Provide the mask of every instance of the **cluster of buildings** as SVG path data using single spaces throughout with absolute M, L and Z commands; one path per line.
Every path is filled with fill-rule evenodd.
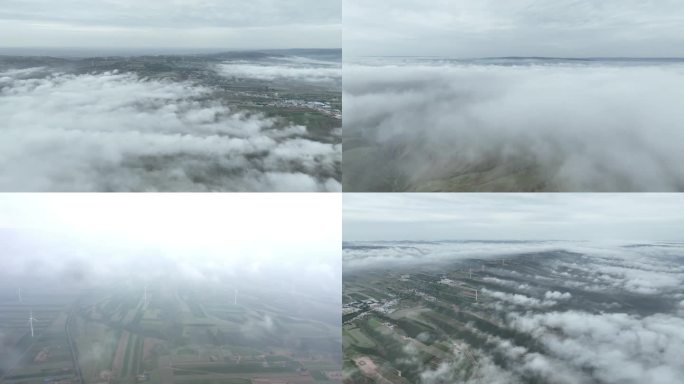
M 343 305 L 343 317 L 358 314 L 346 322 L 352 321 L 362 317 L 373 311 L 379 312 L 385 314 L 389 314 L 393 312 L 395 307 L 399 303 L 398 299 L 393 298 L 389 300 L 380 301 L 374 298 L 370 298 L 365 300 L 359 300 L 352 302 Z
M 337 119 L 341 119 L 341 111 L 334 109 L 329 103 L 318 101 L 311 101 L 291 99 L 282 99 L 268 104 L 271 106 L 282 108 L 295 108 L 310 109 L 327 115 Z

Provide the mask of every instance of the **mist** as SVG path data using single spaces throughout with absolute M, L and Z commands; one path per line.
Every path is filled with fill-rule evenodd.
M 382 0 L 371 2 L 361 0 L 344 0 L 344 42 L 345 54 L 351 57 L 374 56 L 433 56 L 465 58 L 515 56 L 578 57 L 682 57 L 682 3 L 676 0 L 643 1 L 633 0 L 604 0 L 599 3 L 591 0 L 509 0 L 504 3 L 494 0 L 432 0 L 428 6 L 421 0 Z
M 684 114 L 678 103 L 684 96 L 684 68 L 679 62 L 651 64 L 647 63 L 542 61 L 529 63 L 519 61 L 498 65 L 451 62 L 435 60 L 395 62 L 379 61 L 372 64 L 345 64 L 344 103 L 344 189 L 350 191 L 680 191 L 684 188 L 684 172 L 677 165 L 684 160 L 678 146 L 684 141 L 680 127 Z
M 4 120 L 0 148 L 0 190 L 9 191 L 335 191 L 342 189 L 339 182 L 340 144 L 314 140 L 305 126 L 226 104 L 215 87 L 190 81 L 176 81 L 147 77 L 131 72 L 109 71 L 71 74 L 58 68 L 35 67 L 6 69 L 0 73 L 0 115 Z
M 620 260 L 623 266 L 638 262 L 639 259 L 648 256 L 657 259 L 661 257 L 669 258 L 677 256 L 682 243 L 671 243 L 667 242 L 649 243 L 647 248 L 637 247 L 644 243 L 609 241 L 482 241 L 472 240 L 470 241 L 393 241 L 377 242 L 371 241 L 346 241 L 343 250 L 343 263 L 345 273 L 351 273 L 355 271 L 374 270 L 386 268 L 439 267 L 445 265 L 472 259 L 495 260 L 522 254 L 554 253 L 587 254 Z
M 229 62 L 219 65 L 219 71 L 227 76 L 232 76 L 250 78 L 269 81 L 280 80 L 290 80 L 305 81 L 313 83 L 322 83 L 337 86 L 341 86 L 342 78 L 342 67 L 340 62 L 336 62 L 320 60 L 315 60 L 302 57 L 293 57 L 282 59 L 275 59 L 274 63 L 261 65 L 247 62 Z
M 419 321 L 430 326 L 417 336 L 405 337 L 403 352 L 389 362 L 406 374 L 418 374 L 419 383 L 463 382 L 468 383 L 611 383 L 615 382 L 636 383 L 647 381 L 664 384 L 674 382 L 684 371 L 679 355 L 682 351 L 684 311 L 684 268 L 681 243 L 649 243 L 631 244 L 584 242 L 407 242 L 347 242 L 344 247 L 344 295 L 354 295 L 362 292 L 374 296 L 376 287 L 390 287 L 386 292 L 403 292 L 393 297 L 396 312 L 386 311 L 384 319 L 410 321 L 423 311 L 427 314 Z M 441 332 L 446 333 L 446 343 L 453 346 L 446 357 L 425 363 L 426 345 L 437 345 L 445 336 L 434 336 Z M 461 293 L 458 299 L 449 295 L 472 284 L 479 287 L 479 301 L 467 304 Z M 435 299 L 416 302 L 418 295 Z M 387 300 L 381 300 L 377 307 L 382 309 Z M 452 320 L 439 322 L 443 315 Z M 379 310 L 372 316 L 383 316 Z M 477 362 L 466 370 L 472 360 Z M 397 306 L 397 300 L 407 302 Z M 478 317 L 469 317 L 474 311 Z
M 82 271 L 82 278 L 73 282 L 94 285 L 120 280 L 163 279 L 170 275 L 181 281 L 200 282 L 219 282 L 240 277 L 247 281 L 264 283 L 280 275 L 281 281 L 320 289 L 310 292 L 339 292 L 338 285 L 322 283 L 335 278 L 340 270 L 339 249 L 338 196 L 309 194 L 295 195 L 204 195 L 200 194 L 150 195 L 47 194 L 43 195 L 0 194 L 0 239 L 3 244 L 2 270 L 4 276 L 20 279 L 28 277 L 67 282 L 66 276 L 73 271 Z M 296 228 L 289 228 L 283 224 L 297 222 Z M 295 278 L 296 273 L 308 278 Z
M 201 50 L 300 48 L 335 48 L 341 45 L 341 0 L 326 0 L 322 1 L 300 0 L 286 2 L 270 0 L 258 0 L 247 4 L 241 1 L 229 0 L 176 0 L 172 1 L 148 0 L 144 2 L 128 0 L 105 1 L 94 3 L 77 0 L 64 0 L 57 3 L 44 0 L 6 0 L 0 9 L 0 34 L 4 36 L 2 46 L 12 48 L 51 49 L 144 50 L 148 51 Z
M 34 369 L 43 359 L 61 368 L 42 372 L 43 376 L 84 378 L 85 382 L 96 382 L 102 375 L 123 378 L 149 373 L 153 375 L 183 375 L 174 370 L 166 371 L 167 360 L 188 367 L 195 364 L 200 375 L 209 361 L 225 370 L 216 372 L 209 369 L 205 374 L 242 374 L 251 377 L 263 371 L 289 377 L 295 369 L 314 370 L 301 361 L 319 364 L 325 372 L 339 370 L 341 285 L 339 196 L 324 194 L 271 195 L 249 194 L 192 195 L 124 194 L 6 194 L 0 196 L 0 308 L 0 375 L 12 380 Z M 29 333 L 28 316 L 36 317 L 31 326 L 36 335 Z M 77 345 L 77 350 L 69 355 L 70 345 Z

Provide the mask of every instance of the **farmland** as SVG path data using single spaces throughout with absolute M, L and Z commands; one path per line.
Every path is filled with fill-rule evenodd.
M 127 282 L 123 284 L 77 290 L 62 294 L 25 290 L 21 301 L 10 295 L 2 299 L 0 318 L 3 340 L 2 384 L 57 383 L 114 383 L 127 384 L 144 382 L 194 384 L 233 383 L 329 383 L 341 380 L 339 328 L 323 321 L 295 316 L 288 312 L 288 307 L 269 304 L 258 296 L 264 292 L 242 288 L 239 295 L 225 286 L 175 285 L 163 282 L 153 283 Z M 35 336 L 31 337 L 27 320 L 31 311 L 36 319 L 34 323 Z

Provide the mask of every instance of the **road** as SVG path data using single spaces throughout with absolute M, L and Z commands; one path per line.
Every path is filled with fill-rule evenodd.
M 69 313 L 68 317 L 65 323 L 65 329 L 67 337 L 67 341 L 69 346 L 74 364 L 74 371 L 79 383 L 84 383 L 83 377 L 78 360 L 78 355 L 76 350 L 75 343 L 72 338 L 70 330 L 70 325 L 72 321 L 74 314 L 74 308 Z

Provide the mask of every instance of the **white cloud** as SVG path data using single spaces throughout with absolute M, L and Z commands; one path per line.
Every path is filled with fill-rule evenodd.
M 341 299 L 340 218 L 341 197 L 337 194 L 316 193 L 308 194 L 191 194 L 99 194 L 0 194 L 0 243 L 5 251 L 0 257 L 1 275 L 5 279 L 40 279 L 45 282 L 66 282 L 90 285 L 105 284 L 115 279 L 121 281 L 166 279 L 171 275 L 180 283 L 186 281 L 224 284 L 238 276 L 245 281 L 269 281 L 268 289 L 287 289 L 292 283 L 303 292 L 311 291 L 331 302 L 331 298 Z
M 0 75 L 0 115 L 5 123 L 2 129 L 4 139 L 0 145 L 0 189 L 15 191 L 128 191 L 180 190 L 193 191 L 320 191 L 341 189 L 335 175 L 341 157 L 339 145 L 319 143 L 306 139 L 306 127 L 294 126 L 278 129 L 276 120 L 233 110 L 215 101 L 205 100 L 212 90 L 190 84 L 140 79 L 132 74 L 113 73 L 77 75 L 58 74 L 42 78 L 9 71 Z
M 344 271 L 354 275 L 354 281 L 362 281 L 368 272 L 375 277 L 382 271 L 416 270 L 433 276 L 436 285 L 442 273 L 449 275 L 472 269 L 475 276 L 468 284 L 480 288 L 480 301 L 468 311 L 486 320 L 486 325 L 466 321 L 460 326 L 473 337 L 455 337 L 454 342 L 467 344 L 478 362 L 467 382 L 457 350 L 451 360 L 435 367 L 420 366 L 424 379 L 434 383 L 451 382 L 488 383 L 500 379 L 507 383 L 538 382 L 564 384 L 621 383 L 632 384 L 651 382 L 659 384 L 676 382 L 684 373 L 684 364 L 680 357 L 684 350 L 684 302 L 682 258 L 683 243 L 642 243 L 559 241 L 532 242 L 492 241 L 387 241 L 379 242 L 346 242 L 343 248 Z M 498 198 L 488 208 L 497 211 L 511 205 L 511 200 Z M 418 199 L 414 208 L 425 208 L 427 199 Z M 645 206 L 638 203 L 629 206 L 640 213 Z M 447 340 L 454 335 L 446 331 L 438 340 Z M 484 372 L 499 373 L 489 378 Z M 494 260 L 504 257 L 505 265 Z M 483 217 L 475 215 L 472 220 L 479 221 Z M 485 265 L 485 272 L 480 272 L 480 265 Z M 419 285 L 428 283 L 421 277 Z
M 239 63 L 226 63 L 219 65 L 219 70 L 221 74 L 228 77 L 249 78 L 264 80 L 291 79 L 312 82 L 340 82 L 342 74 L 341 67 L 333 65 L 320 65 L 316 66 L 306 65 L 284 65 L 280 64 L 276 65 Z
M 591 314 L 582 312 L 570 311 L 527 315 L 513 314 L 509 316 L 512 325 L 522 331 L 530 333 L 540 340 L 555 357 L 574 367 L 580 373 L 583 369 L 590 368 L 597 379 L 603 382 L 643 383 L 648 382 L 663 384 L 676 382 L 684 373 L 684 366 L 680 357 L 684 351 L 684 320 L 664 314 L 658 314 L 641 318 L 636 316 L 618 313 L 606 314 Z
M 535 191 L 540 189 L 570 191 L 678 191 L 684 187 L 684 171 L 673 165 L 684 162 L 681 146 L 684 136 L 677 122 L 684 121 L 684 111 L 677 102 L 684 97 L 684 67 L 677 65 L 646 66 L 572 65 L 568 64 L 508 66 L 490 65 L 426 65 L 413 63 L 404 65 L 345 66 L 344 101 L 345 136 L 364 138 L 372 154 L 345 163 L 344 176 L 347 190 L 360 191 L 396 189 L 410 191 L 455 190 L 482 191 Z M 397 180 L 393 188 L 386 185 L 386 179 Z
M 142 48 L 149 49 L 212 49 L 216 50 L 239 49 L 340 47 L 341 35 L 341 0 L 296 0 L 292 1 L 256 0 L 248 2 L 233 0 L 148 0 L 144 1 L 124 0 L 112 0 L 93 2 L 78 0 L 64 0 L 57 3 L 44 0 L 5 0 L 0 8 L 0 33 L 5 47 L 67 48 L 126 49 Z
M 382 0 L 370 2 L 362 0 L 344 0 L 344 46 L 349 55 L 432 55 L 466 57 L 517 56 L 561 56 L 565 57 L 584 56 L 682 56 L 682 2 L 675 0 L 646 1 L 632 0 L 604 0 L 599 2 L 588 0 L 509 0 L 505 2 L 494 0 L 433 0 L 427 5 L 422 0 Z
M 563 293 L 556 291 L 546 291 L 544 295 L 545 299 L 554 300 L 566 300 L 571 298 L 573 296 L 568 292 L 563 292 Z
M 558 301 L 548 298 L 547 296 L 545 300 L 540 300 L 536 298 L 527 296 L 520 294 L 513 294 L 496 291 L 493 291 L 485 288 L 482 289 L 482 293 L 489 296 L 494 298 L 500 300 L 519 306 L 530 308 L 539 308 L 550 307 L 556 305 Z
M 588 275 L 601 275 L 614 268 L 610 263 L 643 263 L 647 261 L 666 268 L 674 268 L 684 244 L 680 243 L 654 244 L 647 248 L 631 247 L 632 242 L 612 242 L 608 243 L 581 241 L 442 241 L 405 241 L 400 243 L 379 241 L 346 242 L 343 252 L 345 267 L 349 269 L 380 268 L 413 265 L 432 265 L 440 263 L 452 263 L 465 260 L 510 258 L 513 263 L 516 257 L 528 254 L 538 254 L 541 261 L 548 255 L 555 258 L 562 254 L 557 265 L 570 266 Z M 682 270 L 662 271 L 658 273 L 632 267 L 619 269 L 621 273 L 597 283 L 604 282 L 603 286 L 629 290 L 642 284 L 646 287 L 666 290 L 681 286 L 680 282 L 684 275 Z M 507 286 L 519 287 L 520 285 L 501 279 L 488 277 L 487 281 Z M 569 293 L 549 291 L 548 295 L 569 298 Z M 498 269 L 507 270 L 503 265 Z M 644 279 L 650 279 L 650 283 Z

